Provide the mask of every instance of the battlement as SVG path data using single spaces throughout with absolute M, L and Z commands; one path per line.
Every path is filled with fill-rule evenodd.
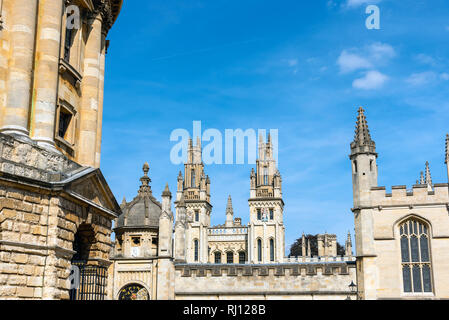
M 355 261 L 355 257 L 351 256 L 322 256 L 310 257 L 297 256 L 293 257 L 285 257 L 284 259 L 284 263 L 309 263 L 328 262 L 346 262 Z
M 273 264 L 187 264 L 183 263 L 175 265 L 175 270 L 179 272 L 181 277 L 219 277 L 226 276 L 230 277 L 261 276 L 308 276 L 323 275 L 327 276 L 336 275 L 349 275 L 349 268 L 355 268 L 355 258 L 347 261 L 330 261 L 285 263 Z
M 419 204 L 419 205 L 442 204 L 449 202 L 449 189 L 447 183 L 433 184 L 433 190 L 429 191 L 427 185 L 413 185 L 411 190 L 407 189 L 407 186 L 403 185 L 397 186 L 392 186 L 392 190 L 391 193 L 387 193 L 385 187 L 375 187 L 371 188 L 371 204 L 374 206 L 399 206 L 403 205 L 408 206 Z

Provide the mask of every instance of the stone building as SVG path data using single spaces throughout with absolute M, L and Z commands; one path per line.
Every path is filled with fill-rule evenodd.
M 141 179 L 142 184 L 136 197 L 129 203 L 124 200 L 121 214 L 116 221 L 116 242 L 110 274 L 113 282 L 108 293 L 110 299 L 339 299 L 356 298 L 356 291 L 352 292 L 349 285 L 356 282 L 356 269 L 349 235 L 344 256 L 337 256 L 337 243 L 335 235 L 326 234 L 318 236 L 319 256 L 312 256 L 304 241 L 302 257 L 285 257 L 285 247 L 281 177 L 273 156 L 270 136 L 266 142 L 259 140 L 259 154 L 256 164 L 257 169 L 250 172 L 249 224 L 243 226 L 240 218 L 235 218 L 230 195 L 226 209 L 226 219 L 223 225 L 211 226 L 210 179 L 205 173 L 204 165 L 201 160 L 201 145 L 199 139 L 195 145 L 189 139 L 187 161 L 184 166 L 184 174 L 179 172 L 176 197 L 174 204 L 176 209 L 176 222 L 171 211 L 171 194 L 167 186 L 162 195 L 162 206 L 152 195 L 147 163 L 143 167 L 144 175 Z
M 1 0 L 0 4 L 1 14 L 0 47 L 0 298 L 59 299 L 78 298 L 83 299 L 92 298 L 103 299 L 106 295 L 107 269 L 110 265 L 111 235 L 112 222 L 121 211 L 99 168 L 105 58 L 108 43 L 106 36 L 120 12 L 122 0 Z M 71 271 L 83 280 L 78 290 L 71 290 Z M 83 282 L 95 273 L 95 283 Z
M 432 183 L 429 165 L 427 162 L 425 178 L 421 172 L 421 179 L 409 189 L 405 185 L 393 186 L 390 193 L 386 193 L 386 188 L 377 184 L 378 172 L 376 146 L 370 135 L 364 111 L 361 107 L 358 114 L 354 141 L 351 144 L 351 154 L 354 201 L 355 232 L 357 259 L 357 270 L 358 290 L 362 299 L 409 298 L 449 298 L 449 194 L 448 183 Z M 445 161 L 449 178 L 449 136 L 446 136 L 446 148 Z
M 410 190 L 404 185 L 392 187 L 391 193 L 377 183 L 378 173 L 376 146 L 370 135 L 364 111 L 360 107 L 350 156 L 353 182 L 355 231 L 355 257 L 349 234 L 345 244 L 345 255 L 337 256 L 337 236 L 326 233 L 318 236 L 318 256 L 313 256 L 303 234 L 300 257 L 285 257 L 285 248 L 284 205 L 281 176 L 274 158 L 270 136 L 259 141 L 256 167 L 249 174 L 249 223 L 243 226 L 241 218 L 235 217 L 231 196 L 227 201 L 225 223 L 211 226 L 212 205 L 210 192 L 211 180 L 205 173 L 200 142 L 189 141 L 187 161 L 179 174 L 174 199 L 175 217 L 172 211 L 172 195 L 167 185 L 159 202 L 153 194 L 150 183 L 149 165 L 145 164 L 137 196 L 131 201 L 118 204 L 99 168 L 100 163 L 105 60 L 108 43 L 106 38 L 121 9 L 123 0 L 0 0 L 0 299 L 281 299 L 432 299 L 449 298 L 449 183 L 433 183 L 428 162 L 417 183 Z M 449 136 L 446 136 L 445 162 L 449 181 Z

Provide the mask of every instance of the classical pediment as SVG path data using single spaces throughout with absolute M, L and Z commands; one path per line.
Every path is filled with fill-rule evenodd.
M 121 211 L 119 206 L 107 183 L 104 178 L 99 169 L 94 169 L 90 168 L 90 170 L 87 169 L 85 174 L 80 173 L 80 176 L 69 182 L 64 188 L 66 192 L 74 196 L 78 196 L 79 200 L 84 200 L 94 204 L 98 207 L 119 215 Z

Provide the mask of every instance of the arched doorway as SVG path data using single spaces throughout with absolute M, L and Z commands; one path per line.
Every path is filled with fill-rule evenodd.
M 107 276 L 107 268 L 102 266 L 95 265 L 89 262 L 93 252 L 96 240 L 94 231 L 91 225 L 87 224 L 81 224 L 78 229 L 74 237 L 73 246 L 73 250 L 75 253 L 71 259 L 70 282 L 70 290 L 69 292 L 70 300 L 104 300 L 106 294 Z
M 146 288 L 139 284 L 134 283 L 126 285 L 119 292 L 118 300 L 149 300 L 149 294 Z

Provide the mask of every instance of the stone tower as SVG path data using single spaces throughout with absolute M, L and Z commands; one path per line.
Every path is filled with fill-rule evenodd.
M 106 281 L 98 281 L 95 286 L 71 288 L 68 279 L 72 267 L 96 269 L 97 274 L 107 275 L 110 259 L 112 222 L 120 212 L 120 208 L 99 168 L 101 147 L 101 128 L 105 59 L 108 42 L 105 37 L 117 18 L 121 8 L 122 0 L 65 1 L 61 0 L 1 0 L 0 5 L 1 28 L 0 33 L 0 257 L 9 257 L 0 261 L 0 277 L 6 281 L 1 286 L 8 289 L 0 291 L 0 298 L 55 299 L 76 299 L 87 296 L 100 300 L 106 296 Z
M 371 204 L 370 198 L 371 192 L 371 188 L 377 186 L 377 178 L 378 170 L 376 161 L 377 157 L 375 143 L 371 138 L 363 108 L 361 106 L 358 110 L 354 139 L 350 146 L 351 151 L 350 158 L 352 165 L 353 199 L 354 208 L 363 207 L 369 208 Z M 356 250 L 359 264 L 363 263 L 363 267 L 368 273 L 375 264 L 375 254 L 373 234 L 373 213 L 371 209 L 365 209 L 355 216 Z M 359 289 L 364 289 L 366 284 L 361 276 L 359 282 Z
M 282 262 L 284 258 L 285 247 L 283 217 L 283 211 L 284 203 L 282 197 L 282 180 L 273 155 L 273 148 L 270 135 L 265 143 L 261 135 L 259 139 L 258 152 L 258 158 L 256 161 L 256 171 L 251 170 L 250 179 L 250 196 L 249 200 L 250 220 L 250 225 L 248 237 L 248 255 L 250 263 L 263 263 Z
M 189 138 L 188 147 L 187 161 L 184 165 L 184 177 L 180 171 L 178 178 L 178 182 L 176 208 L 176 217 L 175 232 L 185 233 L 184 238 L 184 244 L 179 243 L 181 236 L 175 234 L 175 248 L 180 248 L 180 246 L 185 246 L 185 260 L 190 263 L 208 263 L 208 251 L 207 228 L 210 227 L 210 217 L 212 206 L 210 203 L 210 177 L 205 175 L 202 159 L 201 139 L 197 138 L 197 143 L 193 146 L 193 141 Z M 185 231 L 182 230 L 182 226 L 177 222 L 182 219 L 184 209 L 185 211 Z M 179 260 L 182 256 L 174 256 Z

